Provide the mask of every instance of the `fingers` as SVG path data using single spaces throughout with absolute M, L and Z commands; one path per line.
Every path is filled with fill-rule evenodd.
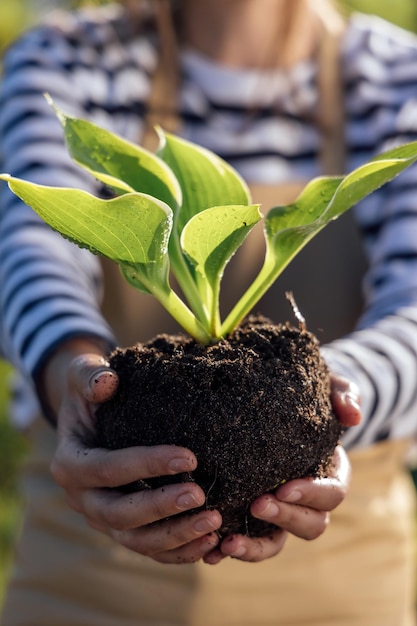
M 334 410 L 339 420 L 343 426 L 351 427 L 359 424 L 361 420 L 360 397 L 360 393 L 356 384 L 343 377 L 335 374 L 330 374 L 331 386 L 331 399 Z
M 202 511 L 196 514 L 178 517 L 170 517 L 205 503 L 204 493 L 195 485 L 171 485 L 158 490 L 141 492 L 127 495 L 100 491 L 84 493 L 83 506 L 87 521 L 91 527 L 104 533 L 111 537 L 118 543 L 131 550 L 164 563 L 191 563 L 199 560 L 216 547 L 219 540 L 216 532 L 221 526 L 221 515 L 216 511 Z
M 328 512 L 314 509 L 310 507 L 303 505 L 288 504 L 280 500 L 275 495 L 267 495 L 258 500 L 252 507 L 253 514 L 262 519 L 274 524 L 300 538 L 307 540 L 312 540 L 317 538 L 324 532 L 328 525 L 330 517 Z
M 77 500 L 77 504 L 81 507 L 87 518 L 95 521 L 102 529 L 109 528 L 119 531 L 128 531 L 204 505 L 205 496 L 200 487 L 193 483 L 184 483 L 180 484 L 169 485 L 153 490 L 145 490 L 128 494 L 122 494 L 116 491 L 100 490 L 82 491 Z M 207 532 L 214 530 L 210 527 Z
M 94 412 L 97 404 L 110 399 L 117 389 L 118 383 L 118 378 L 115 372 L 111 370 L 108 363 L 104 357 L 98 354 L 91 353 L 78 356 L 72 359 L 67 366 L 65 375 L 66 379 L 66 389 L 59 406 L 57 424 L 59 437 L 65 439 L 72 437 L 75 431 L 86 434 L 94 430 L 95 417 Z
M 213 551 L 219 543 L 219 538 L 216 532 L 210 534 L 204 535 L 198 539 L 188 543 L 180 548 L 156 555 L 155 560 L 168 564 L 178 564 L 193 563 L 203 559 Z
M 160 476 L 167 476 L 194 471 L 197 465 L 197 461 L 194 455 L 187 449 L 174 446 L 148 446 L 126 448 L 119 450 L 107 450 L 99 448 L 86 448 L 73 436 L 64 440 L 60 444 L 51 465 L 51 471 L 55 481 L 64 488 L 83 489 L 119 487 L 135 481 Z
M 221 525 L 221 515 L 216 511 L 205 511 L 198 514 L 180 517 L 145 526 L 135 530 L 121 531 L 111 531 L 111 536 L 119 543 L 129 549 L 164 563 L 194 562 L 200 559 L 215 547 L 218 543 L 218 538 L 215 532 Z
M 277 490 L 275 494 L 280 501 L 288 503 L 311 507 L 321 511 L 332 511 L 343 501 L 347 494 L 349 489 L 351 476 L 351 467 L 346 453 L 342 446 L 337 446 L 333 455 L 327 476 L 323 478 L 313 478 L 293 480 L 283 485 Z
M 227 556 L 247 562 L 259 562 L 277 555 L 284 547 L 288 534 L 282 529 L 278 529 L 265 537 L 255 538 L 251 538 L 241 535 L 231 535 L 224 539 L 220 546 L 205 556 L 203 560 L 206 564 L 214 565 L 218 563 Z
M 69 370 L 69 384 L 71 388 L 81 393 L 87 401 L 96 404 L 110 399 L 117 389 L 118 383 L 118 378 L 115 372 L 111 369 L 107 360 L 102 356 L 95 354 L 86 354 L 77 357 L 72 361 Z
M 177 517 L 181 513 L 204 506 L 206 496 L 199 486 L 191 482 L 167 485 L 158 489 L 125 494 L 119 491 L 102 487 L 114 487 L 139 479 L 192 471 L 196 466 L 196 459 L 188 450 L 170 445 L 111 451 L 79 448 L 78 461 L 72 460 L 74 466 L 69 470 L 68 465 L 57 459 L 51 464 L 55 480 L 64 486 L 69 504 L 85 517 L 91 527 L 106 534 L 125 547 L 165 563 L 185 563 L 200 560 L 218 544 L 217 531 L 221 525 L 221 515 L 216 511 L 204 510 L 193 515 Z
M 348 491 L 350 480 L 350 465 L 346 454 L 342 447 L 338 446 L 333 457 L 329 476 L 325 478 L 313 478 L 293 480 L 282 486 L 273 494 L 267 494 L 260 497 L 252 504 L 251 512 L 254 516 L 276 525 L 296 536 L 308 540 L 315 539 L 325 531 L 330 521 L 329 512 L 335 509 L 344 499 Z
M 220 528 L 222 519 L 218 512 L 205 510 L 195 514 L 177 517 L 177 514 L 205 504 L 205 495 L 198 486 L 191 484 L 171 485 L 160 489 L 140 492 L 127 495 L 99 490 L 82 493 L 82 510 L 90 526 L 110 536 L 118 543 L 131 550 L 164 563 L 185 563 L 198 561 L 217 546 L 219 540 L 216 531 Z

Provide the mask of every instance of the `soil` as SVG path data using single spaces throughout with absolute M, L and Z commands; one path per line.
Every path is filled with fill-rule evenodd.
M 195 480 L 204 490 L 207 496 L 206 507 L 219 509 L 223 517 L 221 537 L 236 533 L 258 536 L 268 534 L 274 527 L 252 517 L 249 508 L 254 499 L 293 478 L 325 475 L 332 453 L 340 438 L 341 428 L 331 408 L 328 371 L 319 351 L 319 344 L 315 336 L 303 329 L 284 324 L 275 325 L 265 318 L 252 316 L 227 339 L 206 348 L 181 335 L 160 335 L 150 342 L 125 349 L 116 349 L 109 360 L 121 379 L 116 397 L 100 407 L 97 413 L 97 445 L 112 449 L 138 445 L 174 444 L 189 447 L 198 458 L 198 468 L 191 474 L 152 479 L 125 486 L 126 491 L 153 488 L 172 482 Z

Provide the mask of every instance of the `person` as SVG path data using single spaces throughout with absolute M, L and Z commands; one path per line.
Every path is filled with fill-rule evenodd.
M 111 266 L 59 237 L 3 186 L 1 190 L 0 254 L 2 351 L 20 373 L 14 413 L 34 443 L 24 476 L 27 508 L 2 617 L 3 626 L 29 624 L 92 625 L 291 625 L 408 626 L 414 623 L 412 534 L 415 496 L 403 466 L 405 452 L 416 432 L 417 274 L 415 170 L 410 169 L 355 208 L 351 221 L 339 220 L 313 251 L 304 270 L 291 276 L 297 300 L 314 330 L 325 339 L 322 350 L 334 377 L 333 402 L 340 419 L 347 427 L 328 478 L 293 480 L 252 503 L 251 514 L 275 524 L 278 530 L 266 539 L 231 536 L 220 542 L 216 532 L 221 522 L 217 510 L 166 520 L 168 516 L 202 505 L 205 497 L 198 485 L 181 483 L 127 496 L 111 488 L 142 478 L 191 471 L 197 464 L 192 451 L 164 446 L 109 451 L 86 447 L 81 434 L 94 426 L 94 408 L 113 394 L 118 379 L 106 363 L 109 350 L 173 328 L 153 302 L 128 290 Z M 132 141 L 152 145 L 154 121 L 220 154 L 243 174 L 263 208 L 292 200 L 310 177 L 355 167 L 388 146 L 416 138 L 415 85 L 416 38 L 376 18 L 356 15 L 346 21 L 329 0 L 182 0 L 178 2 L 133 0 L 108 7 L 61 14 L 24 35 L 5 56 L 0 106 L 0 130 L 3 170 L 39 183 L 80 187 L 102 196 L 107 192 L 69 159 L 58 121 L 42 96 L 46 91 L 65 112 L 93 120 Z M 359 228 L 366 258 L 363 311 L 357 320 L 359 275 L 364 268 L 355 228 Z M 259 254 L 256 242 L 232 279 L 239 285 L 246 275 L 246 260 Z M 273 319 L 279 316 L 277 291 L 272 296 Z M 321 253 L 330 244 L 331 264 Z

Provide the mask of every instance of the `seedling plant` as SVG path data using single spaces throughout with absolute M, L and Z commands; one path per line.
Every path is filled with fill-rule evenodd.
M 44 221 L 66 238 L 117 263 L 125 279 L 137 290 L 156 297 L 183 329 L 200 344 L 209 344 L 229 335 L 247 315 L 300 250 L 331 221 L 337 218 L 366 196 L 393 178 L 417 160 L 417 142 L 408 143 L 377 156 L 345 176 L 319 177 L 310 181 L 293 204 L 271 208 L 264 218 L 265 256 L 258 275 L 225 318 L 221 319 L 219 305 L 221 282 L 226 266 L 252 229 L 263 217 L 259 205 L 252 203 L 247 184 L 233 168 L 213 152 L 157 128 L 159 146 L 155 154 L 88 121 L 65 114 L 47 97 L 62 124 L 68 150 L 73 160 L 111 190 L 114 198 L 102 199 L 79 189 L 43 186 L 5 174 L 0 175 L 14 193 L 35 210 Z M 171 287 L 171 272 L 181 290 L 181 295 Z

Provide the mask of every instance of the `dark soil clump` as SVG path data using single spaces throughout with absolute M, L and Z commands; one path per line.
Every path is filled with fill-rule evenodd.
M 324 474 L 340 435 L 340 425 L 332 411 L 329 397 L 330 387 L 327 369 L 320 355 L 318 341 L 311 333 L 286 325 L 275 325 L 265 318 L 251 317 L 227 339 L 206 348 L 185 337 L 161 335 L 150 342 L 114 352 L 109 360 L 121 379 L 116 397 L 100 407 L 97 413 L 98 445 L 112 449 L 138 445 L 174 444 L 189 447 L 198 458 L 198 467 L 193 474 L 153 479 L 126 487 L 132 489 L 152 488 L 178 480 L 195 480 L 204 490 L 207 497 L 206 507 L 219 509 L 223 517 L 221 536 L 237 533 L 259 536 L 270 532 L 271 526 L 253 518 L 249 512 L 250 503 L 258 496 L 293 478 Z

